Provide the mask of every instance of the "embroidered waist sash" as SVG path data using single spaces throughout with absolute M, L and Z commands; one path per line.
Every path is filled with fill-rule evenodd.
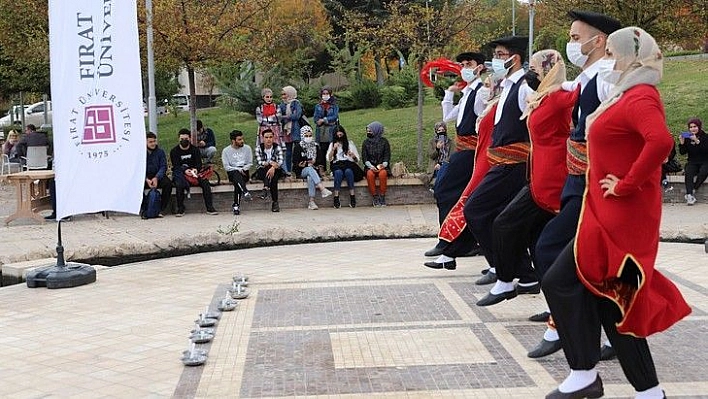
M 472 150 L 476 150 L 478 141 L 477 135 L 456 135 L 456 151 Z
M 527 162 L 530 151 L 530 143 L 526 142 L 516 142 L 508 145 L 490 148 L 487 149 L 487 154 L 490 165 L 494 166 L 499 165 L 515 164 Z
M 566 161 L 568 173 L 572 175 L 583 175 L 586 173 L 588 165 L 587 150 L 587 146 L 585 142 L 580 142 L 567 139 L 567 154 Z

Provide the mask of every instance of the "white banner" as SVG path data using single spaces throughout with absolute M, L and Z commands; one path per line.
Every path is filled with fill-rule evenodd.
M 136 0 L 49 0 L 49 21 L 51 84 L 53 116 L 54 164 L 56 176 L 57 217 L 62 218 L 71 215 L 109 210 L 138 214 L 142 197 L 146 163 L 145 126 L 143 111 Z

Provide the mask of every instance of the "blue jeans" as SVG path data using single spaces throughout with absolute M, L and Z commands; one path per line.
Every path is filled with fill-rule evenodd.
M 291 173 L 292 171 L 292 155 L 294 142 L 289 142 L 291 143 L 285 143 L 285 150 L 284 148 L 285 156 L 285 161 L 282 166 L 283 171 L 286 173 Z
M 352 169 L 348 168 L 343 170 L 339 169 L 334 170 L 334 190 L 338 192 L 341 188 L 342 180 L 346 177 L 348 187 L 352 190 L 354 189 L 354 174 Z
M 301 172 L 301 177 L 307 179 L 308 194 L 310 198 L 314 198 L 316 193 L 316 187 L 321 181 L 319 175 L 315 169 L 311 166 L 306 166 Z
M 448 166 L 449 162 L 446 162 L 442 163 L 440 168 L 436 171 L 435 171 L 433 175 L 435 179 L 434 183 L 433 188 L 434 191 L 438 191 L 439 184 L 443 179 L 447 171 Z

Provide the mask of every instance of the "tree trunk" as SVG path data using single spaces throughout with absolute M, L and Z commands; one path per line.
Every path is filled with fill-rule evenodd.
M 196 111 L 196 94 L 195 75 L 195 71 L 193 66 L 187 62 L 186 67 L 188 75 L 189 101 L 190 124 L 191 138 L 192 144 L 196 145 L 197 141 L 196 120 L 197 120 Z

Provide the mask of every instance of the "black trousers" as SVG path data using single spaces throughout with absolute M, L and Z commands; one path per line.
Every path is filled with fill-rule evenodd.
M 687 194 L 695 193 L 695 192 L 705 181 L 708 176 L 708 162 L 704 163 L 698 163 L 690 162 L 685 165 L 685 185 Z
M 568 364 L 572 370 L 590 370 L 598 363 L 600 355 L 600 326 L 604 327 L 607 337 L 615 350 L 625 375 L 636 391 L 643 391 L 659 385 L 653 360 L 646 339 L 618 333 L 615 325 L 621 318 L 620 310 L 613 301 L 594 295 L 581 283 L 576 273 L 576 266 L 572 240 L 561 253 L 546 274 L 542 282 L 542 287 L 554 319 Z
M 273 177 L 269 179 L 266 175 L 268 168 L 259 167 L 256 172 L 257 178 L 264 183 L 262 184 L 269 189 L 272 201 L 277 202 L 278 200 L 278 181 L 282 175 L 282 170 L 279 168 L 275 170 Z
M 480 184 L 468 199 L 464 209 L 464 214 L 469 227 L 480 246 L 482 252 L 491 267 L 496 267 L 494 253 L 493 225 L 496 218 L 507 206 L 526 183 L 526 163 L 494 166 L 489 170 Z
M 473 173 L 475 150 L 465 150 L 453 153 L 450 157 L 446 172 L 442 178 L 436 183 L 437 187 L 434 194 L 438 209 L 439 223 L 441 226 L 447 216 L 459 199 L 470 180 Z M 440 240 L 437 245 L 438 248 L 444 248 L 443 253 L 447 256 L 455 257 L 463 255 L 469 252 L 478 243 L 471 231 L 466 228 L 457 239 L 450 243 Z
M 176 189 L 177 212 L 184 211 L 184 206 L 185 192 L 190 186 L 183 174 L 175 174 L 173 178 Z M 201 188 L 205 206 L 208 211 L 214 209 L 211 187 L 208 180 L 200 178 L 199 177 L 198 182 Z
M 229 180 L 234 186 L 234 198 L 233 202 L 238 205 L 240 205 L 240 201 L 242 194 L 248 191 L 246 185 L 249 180 L 249 173 L 247 172 L 244 174 L 238 171 L 234 170 L 235 171 L 227 171 L 227 175 Z
M 569 175 L 564 186 L 561 204 L 561 210 L 554 218 L 547 223 L 538 239 L 536 246 L 534 264 L 539 279 L 542 279 L 545 274 L 561 252 L 575 236 L 582 206 L 582 199 L 585 187 L 585 175 Z
M 554 215 L 538 206 L 532 197 L 529 185 L 525 185 L 494 221 L 492 229 L 494 262 L 498 279 L 504 282 L 512 282 L 514 278 L 519 278 L 520 283 L 527 283 L 539 280 L 530 262 L 535 259 L 535 246 L 543 228 Z

